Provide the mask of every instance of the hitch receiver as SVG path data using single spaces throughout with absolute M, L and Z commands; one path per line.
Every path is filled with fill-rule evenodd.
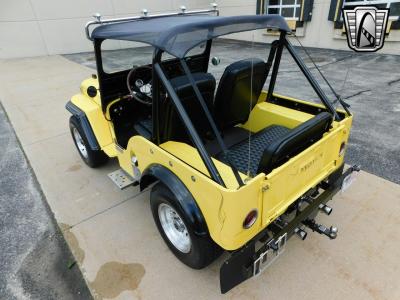
M 332 226 L 329 228 L 328 228 L 324 225 L 316 223 L 316 222 L 317 221 L 308 219 L 308 220 L 303 221 L 302 223 L 309 228 L 314 232 L 314 231 L 320 234 L 324 234 L 325 235 L 331 239 L 335 239 L 337 237 L 337 233 L 338 231 L 337 227 Z

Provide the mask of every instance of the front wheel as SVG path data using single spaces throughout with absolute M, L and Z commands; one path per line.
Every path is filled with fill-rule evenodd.
M 101 150 L 92 150 L 89 145 L 88 140 L 78 120 L 75 116 L 71 116 L 69 123 L 71 134 L 75 145 L 81 157 L 86 164 L 91 167 L 94 168 L 98 167 L 106 163 L 109 157 Z
M 152 189 L 150 198 L 153 217 L 157 227 L 162 237 L 170 249 L 179 260 L 190 267 L 196 269 L 201 269 L 205 267 L 215 260 L 222 252 L 222 250 L 208 235 L 200 236 L 195 233 L 189 225 L 188 218 L 174 195 L 163 183 L 157 183 Z

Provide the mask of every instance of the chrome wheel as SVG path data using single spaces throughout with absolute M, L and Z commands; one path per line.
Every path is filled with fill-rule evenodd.
M 175 209 L 165 203 L 161 203 L 158 208 L 158 214 L 161 225 L 165 234 L 170 242 L 180 251 L 184 253 L 189 253 L 191 249 L 191 241 L 189 233 L 182 219 L 179 215 L 175 210 Z
M 88 154 L 87 149 L 83 140 L 79 132 L 76 127 L 73 127 L 72 130 L 74 138 L 74 140 L 79 151 L 83 157 L 87 159 L 88 158 Z

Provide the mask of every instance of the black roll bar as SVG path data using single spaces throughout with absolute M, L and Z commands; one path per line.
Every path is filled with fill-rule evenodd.
M 153 142 L 154 142 L 158 145 L 159 145 L 161 140 L 160 137 L 160 131 L 159 120 L 160 116 L 159 112 L 160 90 L 160 82 L 159 78 L 156 73 L 154 68 L 152 68 L 152 93 L 153 97 L 152 114 L 153 129 L 152 138 Z M 153 57 L 153 67 L 156 63 L 161 61 L 162 51 L 159 49 L 155 49 L 155 51 Z
M 303 61 L 300 57 L 296 52 L 293 46 L 287 39 L 283 39 L 282 41 L 284 45 L 287 49 L 295 61 L 298 66 L 309 82 L 314 90 L 325 106 L 332 114 L 334 116 L 335 120 L 340 120 L 340 118 L 336 112 L 335 108 L 332 105 L 325 93 L 322 89 L 318 83 L 313 77 L 311 73 Z
M 179 98 L 171 84 L 165 74 L 160 64 L 156 63 L 153 67 L 159 78 L 167 91 L 169 96 L 173 102 L 177 110 L 180 117 L 188 132 L 190 137 L 195 145 L 204 163 L 213 180 L 225 188 L 226 186 L 215 165 L 212 161 L 206 150 L 202 141 L 188 115 Z
M 158 119 L 154 122 L 156 134 L 152 137 L 158 145 L 160 142 L 158 117 L 159 115 L 159 98 L 160 82 L 163 84 L 175 106 L 182 121 L 187 130 L 192 141 L 195 145 L 205 165 L 213 180 L 224 187 L 226 186 L 223 180 L 211 158 L 180 100 L 174 89 L 170 83 L 160 63 L 162 52 L 160 49 L 156 49 L 153 59 L 153 98 L 153 120 Z M 323 91 L 291 44 L 286 38 L 286 33 L 281 31 L 279 40 L 273 42 L 271 48 L 266 65 L 266 74 L 267 76 L 273 64 L 270 83 L 268 89 L 267 100 L 271 99 L 274 90 L 280 64 L 283 48 L 286 47 L 300 69 L 305 76 L 320 99 L 325 106 L 332 114 L 336 120 L 340 119 L 334 108 Z M 185 60 L 180 58 L 180 63 L 195 93 L 196 97 L 200 103 L 226 160 L 231 168 L 240 187 L 244 185 L 243 181 L 238 171 L 234 165 L 230 160 L 226 146 L 207 107 L 199 89 L 195 81 Z
M 238 171 L 231 160 L 230 161 L 228 150 L 220 134 L 208 108 L 200 91 L 185 60 L 181 58 L 180 62 L 186 75 L 188 78 L 197 98 L 200 103 L 210 125 L 217 140 L 217 141 L 223 152 L 224 157 L 230 166 L 240 187 L 244 185 L 243 181 Z
M 268 90 L 267 99 L 271 99 L 274 90 L 277 77 L 280 63 L 284 44 L 285 37 L 286 33 L 285 32 L 281 32 L 280 34 L 280 38 L 274 46 L 274 44 L 270 45 L 274 47 L 273 49 L 272 47 L 270 54 L 268 58 L 268 62 L 271 63 L 273 62 L 269 60 L 275 56 L 272 72 L 269 86 Z
M 277 40 L 276 40 L 272 42 L 271 47 L 266 64 L 265 78 L 267 79 L 271 68 L 274 60 L 276 51 L 279 45 L 279 41 Z

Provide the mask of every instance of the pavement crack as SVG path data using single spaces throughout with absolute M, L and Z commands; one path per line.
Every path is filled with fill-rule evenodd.
M 344 97 L 342 98 L 345 99 L 349 99 L 364 93 L 371 91 L 370 89 L 365 89 L 367 90 L 363 90 L 351 95 Z
M 47 141 L 54 138 L 60 137 L 64 135 L 68 134 L 69 131 L 65 131 L 63 132 L 58 134 L 45 138 L 34 141 L 30 143 L 25 144 L 22 146 L 27 147 L 46 141 Z
M 100 215 L 114 208 L 119 206 L 124 203 L 141 195 L 149 190 L 153 186 L 151 186 L 147 188 L 138 193 L 123 200 L 117 203 L 98 212 L 90 216 L 85 218 L 78 222 L 63 229 L 62 230 L 63 233 L 81 224 L 94 218 L 95 217 Z
M 390 86 L 395 83 L 400 82 L 400 78 L 393 80 L 388 82 L 387 84 Z

